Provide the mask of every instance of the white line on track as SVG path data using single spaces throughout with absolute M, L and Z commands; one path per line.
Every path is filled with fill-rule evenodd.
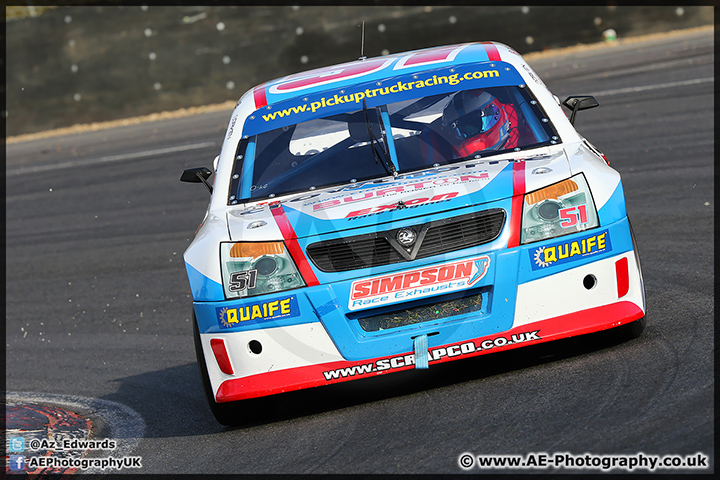
M 660 84 L 631 87 L 594 92 L 593 95 L 598 96 L 607 96 L 619 94 L 640 92 L 645 91 L 683 86 L 694 85 L 703 83 L 714 82 L 714 77 L 705 77 L 707 78 L 694 79 Z
M 143 158 L 172 153 L 211 147 L 217 144 L 214 142 L 205 142 L 194 144 L 177 146 L 131 153 L 103 157 L 69 161 L 56 164 L 28 167 L 5 171 L 7 176 L 17 175 L 27 173 L 33 173 L 75 167 L 93 165 L 124 160 Z
M 567 78 L 573 81 L 588 80 L 607 80 L 607 78 L 638 73 L 653 72 L 660 70 L 676 69 L 679 67 L 687 68 L 701 66 L 711 65 L 714 61 L 712 52 L 693 58 L 683 58 L 662 62 L 657 62 L 645 65 L 623 68 L 615 68 L 586 74 L 576 75 Z M 551 78 L 551 72 L 547 72 L 544 77 L 549 80 L 558 80 Z
M 142 158 L 178 152 L 211 147 L 217 145 L 213 142 L 205 142 L 201 143 L 170 147 L 133 153 L 71 161 L 55 164 L 29 167 L 5 171 L 7 176 L 48 171 L 59 169 L 100 164 L 117 161 Z M 705 77 L 707 78 L 694 79 L 660 84 L 631 87 L 594 92 L 593 95 L 600 96 L 608 96 L 620 94 L 631 93 L 684 86 L 694 85 L 711 82 L 714 82 L 714 77 Z
M 118 458 L 127 457 L 134 451 L 145 432 L 146 426 L 140 415 L 131 408 L 125 405 L 111 401 L 79 396 L 37 393 L 29 392 L 6 392 L 6 403 L 48 404 L 69 409 L 85 417 L 100 417 L 110 430 L 110 439 L 117 441 L 117 448 L 113 450 L 111 454 L 104 456 L 110 456 Z M 98 468 L 82 470 L 82 474 L 95 473 L 105 473 L 107 472 Z

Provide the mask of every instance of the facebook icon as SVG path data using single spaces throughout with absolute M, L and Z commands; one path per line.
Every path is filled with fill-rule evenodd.
M 9 463 L 11 471 L 12 470 L 24 470 L 25 468 L 25 456 L 21 455 L 10 455 Z

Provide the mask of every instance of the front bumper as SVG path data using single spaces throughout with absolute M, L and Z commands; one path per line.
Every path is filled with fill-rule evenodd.
M 607 227 L 505 250 L 489 251 L 474 249 L 467 259 L 487 254 L 491 266 L 483 278 L 464 293 L 482 295 L 482 308 L 478 311 L 392 329 L 369 332 L 362 329 L 348 301 L 351 281 L 300 289 L 243 301 L 198 302 L 194 304 L 209 375 L 216 401 L 223 402 L 256 397 L 414 368 L 413 338 L 428 335 L 429 364 L 433 364 L 616 327 L 644 317 L 645 307 L 642 280 L 628 224 L 626 219 Z M 231 366 L 232 374 L 221 371 L 210 343 L 212 339 L 222 339 Z M 245 308 L 247 320 L 223 325 L 223 309 Z M 602 241 L 603 249 L 587 248 L 590 242 L 597 243 L 599 237 Z M 282 315 L 279 307 L 283 301 L 287 307 Z M 257 318 L 247 317 L 254 309 Z

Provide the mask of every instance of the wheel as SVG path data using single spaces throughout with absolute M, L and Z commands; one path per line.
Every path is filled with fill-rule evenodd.
M 628 324 L 623 325 L 614 329 L 618 339 L 624 341 L 633 339 L 639 337 L 645 329 L 646 323 L 646 316 L 639 319 Z M 640 287 L 642 294 L 643 309 L 647 311 L 645 299 L 644 283 L 641 266 L 638 253 L 636 238 L 629 217 L 628 218 L 628 222 L 635 259 L 637 266 L 640 279 Z
M 642 294 L 643 309 L 646 311 L 647 307 L 646 303 L 644 283 L 637 245 L 636 239 L 632 225 L 628 216 L 628 223 L 631 236 L 634 255 L 637 266 L 640 279 L 640 286 Z
M 201 342 L 197 320 L 193 310 L 193 333 L 196 356 L 204 392 L 211 411 L 216 420 L 221 424 L 227 426 L 236 425 L 243 422 L 241 415 L 243 411 L 240 405 L 242 401 L 219 403 L 215 401 L 209 377 Z
M 622 325 L 611 330 L 612 333 L 615 339 L 619 341 L 628 341 L 636 338 L 640 336 L 644 330 L 646 325 L 646 316 L 627 324 Z

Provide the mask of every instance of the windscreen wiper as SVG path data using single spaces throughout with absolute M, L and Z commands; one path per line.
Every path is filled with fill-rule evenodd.
M 368 134 L 376 164 L 377 165 L 379 157 L 384 167 L 388 173 L 393 175 L 393 177 L 397 177 L 398 174 L 394 164 L 389 160 L 390 156 L 386 148 L 386 144 L 387 140 L 384 136 L 383 140 L 382 149 L 380 150 L 382 154 L 378 153 L 375 145 L 381 142 L 376 138 L 372 132 L 371 124 L 365 99 L 363 99 L 363 108 Z

